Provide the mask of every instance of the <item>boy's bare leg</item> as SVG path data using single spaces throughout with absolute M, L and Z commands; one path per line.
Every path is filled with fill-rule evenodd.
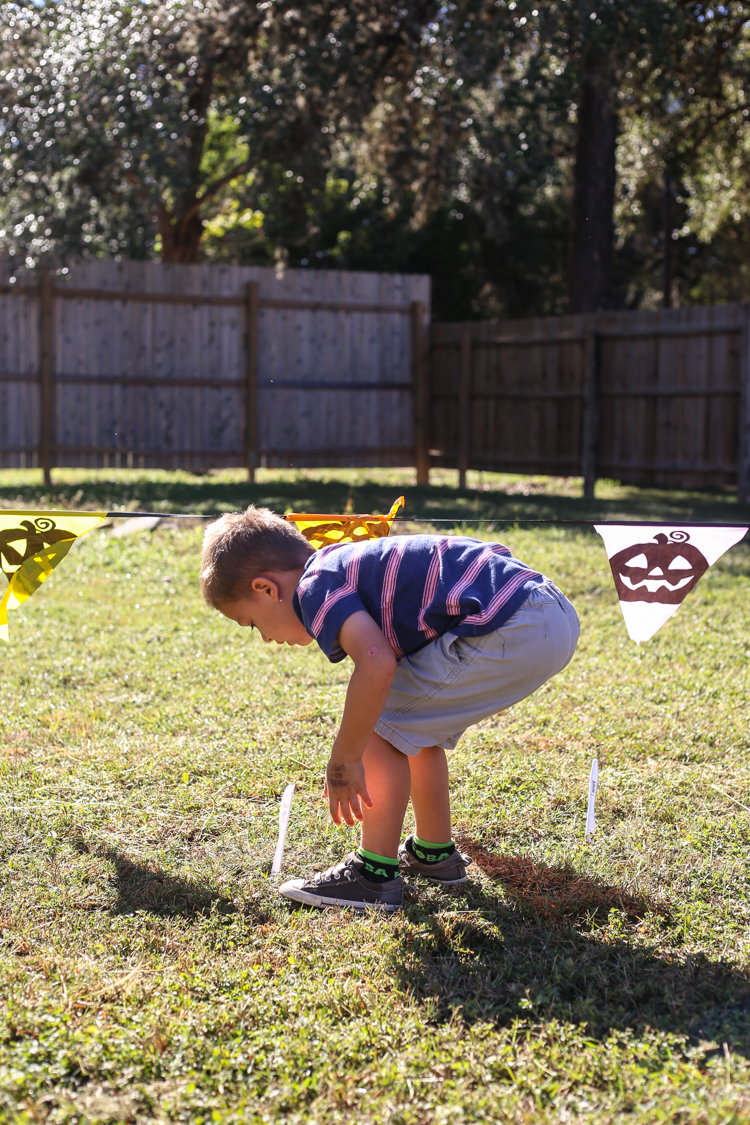
M 451 822 L 448 767 L 445 751 L 438 746 L 424 747 L 417 756 L 407 758 L 411 776 L 411 799 L 416 821 L 416 836 L 425 842 L 441 844 L 451 841 Z
M 373 802 L 371 809 L 361 802 L 363 816 L 361 846 L 368 851 L 377 855 L 396 858 L 410 791 L 411 779 L 408 758 L 375 732 L 369 738 L 362 760 L 364 767 L 368 792 Z

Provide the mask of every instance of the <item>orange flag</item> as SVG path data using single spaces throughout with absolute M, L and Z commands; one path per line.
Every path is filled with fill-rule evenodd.
M 326 546 L 337 545 L 348 542 L 358 542 L 388 536 L 398 509 L 404 507 L 404 497 L 400 496 L 395 502 L 387 515 L 354 515 L 289 513 L 285 516 L 286 520 L 295 522 L 298 528 L 316 550 Z

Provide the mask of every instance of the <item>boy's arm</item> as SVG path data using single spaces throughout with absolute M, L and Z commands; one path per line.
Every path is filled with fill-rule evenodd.
M 338 637 L 339 644 L 353 660 L 355 667 L 349 683 L 343 716 L 326 771 L 326 792 L 333 822 L 340 825 L 342 817 L 348 825 L 353 825 L 354 819 L 361 820 L 360 796 L 368 807 L 373 806 L 366 787 L 362 757 L 368 741 L 388 697 L 396 668 L 396 659 L 392 648 L 377 624 L 366 611 L 357 611 L 342 624 Z

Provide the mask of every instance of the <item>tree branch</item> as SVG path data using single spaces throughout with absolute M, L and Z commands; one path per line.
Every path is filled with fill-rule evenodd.
M 234 179 L 246 172 L 249 171 L 250 165 L 249 161 L 245 161 L 240 164 L 207 186 L 203 191 L 201 195 L 190 208 L 180 216 L 180 222 L 188 222 L 196 213 L 207 199 L 214 195 L 223 187 Z

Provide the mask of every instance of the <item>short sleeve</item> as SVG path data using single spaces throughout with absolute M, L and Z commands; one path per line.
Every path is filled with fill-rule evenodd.
M 344 575 L 334 570 L 323 570 L 303 577 L 296 589 L 293 600 L 293 608 L 306 629 L 332 663 L 340 662 L 347 655 L 335 640 L 342 625 L 351 615 L 366 609 L 357 593 L 347 582 Z

